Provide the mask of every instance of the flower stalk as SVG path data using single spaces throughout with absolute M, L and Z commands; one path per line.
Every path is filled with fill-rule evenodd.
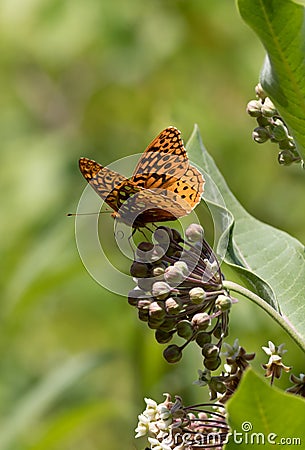
M 305 353 L 305 343 L 301 336 L 297 332 L 288 321 L 263 299 L 256 294 L 244 287 L 232 281 L 224 280 L 223 283 L 223 287 L 230 291 L 238 293 L 247 298 L 259 306 L 279 324 L 290 336 L 301 349 Z

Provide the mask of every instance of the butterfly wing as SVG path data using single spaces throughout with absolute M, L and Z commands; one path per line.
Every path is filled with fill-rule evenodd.
M 174 220 L 190 213 L 199 202 L 203 192 L 204 179 L 201 173 L 194 167 L 190 165 L 179 132 L 175 127 L 168 127 L 159 134 L 146 149 L 135 168 L 134 175 L 129 179 L 87 158 L 81 158 L 79 162 L 80 169 L 84 177 L 102 199 L 115 211 L 114 216 L 119 217 L 126 223 L 136 228 L 142 227 L 149 223 Z
M 135 187 L 139 189 L 139 190 L 130 196 L 122 205 L 118 214 L 122 221 L 133 226 L 135 228 L 142 227 L 149 223 L 168 221 L 176 220 L 192 210 L 186 211 L 188 205 L 186 201 L 182 199 L 179 195 L 173 192 L 162 189 L 157 189 L 151 190 Z
M 176 181 L 186 172 L 188 165 L 188 158 L 178 129 L 174 127 L 168 127 L 159 134 L 151 143 L 147 148 L 141 157 L 134 171 L 133 177 L 131 179 L 136 185 L 146 189 L 163 187 L 161 188 L 166 188 L 171 184 Z
M 79 161 L 79 166 L 80 170 L 84 177 L 101 198 L 113 209 L 118 212 L 120 205 L 119 199 L 120 200 L 119 194 L 121 187 L 129 180 L 122 175 L 103 166 L 93 160 L 86 158 L 81 158 Z
M 200 201 L 203 193 L 204 183 L 205 181 L 201 172 L 193 166 L 189 165 L 187 170 L 181 178 L 170 185 L 167 189 L 172 192 L 178 195 L 181 199 L 185 200 L 186 204 L 186 210 L 185 214 L 189 214 L 195 207 Z
M 173 221 L 190 213 L 200 201 L 203 193 L 204 179 L 200 171 L 193 166 L 190 165 L 183 176 L 165 189 L 152 189 L 154 190 L 144 189 L 140 190 L 137 194 L 129 198 L 127 202 L 123 206 L 120 211 L 124 215 L 128 215 L 128 211 L 133 214 L 138 214 L 135 221 L 136 224 L 145 224 L 154 222 Z

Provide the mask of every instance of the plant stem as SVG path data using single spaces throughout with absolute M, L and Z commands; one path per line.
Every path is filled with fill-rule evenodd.
M 242 295 L 255 303 L 263 309 L 284 329 L 302 350 L 305 354 L 305 343 L 303 339 L 299 334 L 293 327 L 289 322 L 264 300 L 256 294 L 244 287 L 234 282 L 223 280 L 223 286 L 230 291 L 233 291 Z

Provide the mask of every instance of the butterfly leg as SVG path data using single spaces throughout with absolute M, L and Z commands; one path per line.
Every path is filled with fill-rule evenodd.
M 133 254 L 133 258 L 134 260 L 136 259 L 136 255 L 133 247 L 131 243 L 131 239 L 132 239 L 134 235 L 137 230 L 137 228 L 133 228 L 133 230 L 129 237 L 128 238 L 128 242 L 130 247 Z
M 142 229 L 138 228 L 137 230 L 142 234 L 147 241 L 149 241 L 149 239 L 146 235 L 144 231 Z M 146 224 L 145 227 L 148 231 L 152 233 L 153 232 Z

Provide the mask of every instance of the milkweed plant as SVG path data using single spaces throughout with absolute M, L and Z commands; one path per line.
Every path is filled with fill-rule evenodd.
M 217 242 L 213 247 L 206 241 L 204 229 L 199 223 L 190 224 L 182 236 L 178 229 L 163 224 L 153 229 L 151 236 L 142 240 L 136 247 L 130 271 L 135 287 L 128 293 L 128 303 L 135 309 L 139 320 L 146 323 L 156 342 L 162 346 L 163 357 L 168 364 L 183 364 L 183 354 L 187 346 L 194 346 L 201 355 L 201 365 L 194 377 L 194 387 L 198 401 L 194 404 L 187 404 L 178 392 L 161 393 L 158 399 L 145 398 L 145 409 L 139 415 L 134 437 L 146 439 L 146 447 L 154 450 L 211 449 L 233 448 L 238 444 L 271 442 L 279 443 L 278 439 L 299 439 L 305 445 L 303 421 L 305 416 L 305 357 L 303 361 L 303 372 L 295 373 L 284 342 L 273 342 L 266 336 L 257 336 L 257 349 L 246 349 L 241 336 L 236 337 L 230 323 L 236 304 L 242 298 L 253 302 L 267 313 L 294 341 L 305 356 L 305 254 L 304 246 L 292 236 L 259 221 L 246 212 L 231 192 L 215 163 L 204 147 L 197 126 L 186 146 L 189 158 L 203 174 L 205 181 L 203 200 L 210 209 L 217 224 Z M 295 165 L 303 176 L 305 137 L 305 106 L 304 7 L 289 0 L 238 0 L 239 14 L 258 36 L 266 50 L 266 57 L 253 98 L 245 108 L 253 123 L 253 138 L 256 143 L 278 149 L 279 170 L 291 170 L 288 166 Z M 261 368 L 261 376 L 251 368 L 255 355 L 261 352 L 267 357 Z M 223 261 L 238 276 L 240 284 L 225 278 L 222 269 Z M 291 374 L 285 392 L 276 387 L 276 381 L 286 372 Z M 209 391 L 209 402 L 203 402 L 201 388 Z
M 305 411 L 305 357 L 303 372 L 295 374 L 283 342 L 274 343 L 266 337 L 258 337 L 255 353 L 244 348 L 241 337 L 235 339 L 232 346 L 225 339 L 234 333 L 229 321 L 237 301 L 235 295 L 250 300 L 272 317 L 287 333 L 305 354 L 305 255 L 304 246 L 288 234 L 260 222 L 245 211 L 230 191 L 213 160 L 204 148 L 197 127 L 187 144 L 188 156 L 215 181 L 217 188 L 204 193 L 203 200 L 214 210 L 221 224 L 216 251 L 205 240 L 203 228 L 197 224 L 189 225 L 183 238 L 176 229 L 160 226 L 154 231 L 154 245 L 149 241 L 139 244 L 130 271 L 135 281 L 135 287 L 129 294 L 128 303 L 137 309 L 139 320 L 144 321 L 154 333 L 156 341 L 164 346 L 163 357 L 170 364 L 183 364 L 183 350 L 190 345 L 195 345 L 202 356 L 202 363 L 193 387 L 208 389 L 210 397 L 209 403 L 185 404 L 179 393 L 166 393 L 164 401 L 145 398 L 146 408 L 138 417 L 136 437 L 146 436 L 148 448 L 156 449 L 232 448 L 261 433 L 262 445 L 271 438 L 266 429 L 272 430 L 277 439 L 292 439 L 286 443 L 300 445 L 305 439 L 302 423 Z M 246 111 L 255 122 L 252 137 L 255 142 L 277 148 L 279 164 L 283 166 L 298 165 L 301 173 L 304 169 L 305 127 L 305 81 L 304 34 L 303 27 L 304 7 L 291 1 L 239 0 L 238 5 L 241 16 L 256 33 L 266 49 L 266 56 L 259 82 L 255 89 L 255 97 L 247 103 Z M 225 246 L 224 260 L 243 282 L 239 284 L 224 278 L 218 256 Z M 266 381 L 250 368 L 256 353 L 264 351 L 267 361 L 260 367 Z M 285 393 L 275 386 L 277 380 L 286 372 L 291 374 Z M 225 208 L 217 198 L 217 189 L 226 203 Z M 285 409 L 293 417 L 287 423 Z M 244 434 L 237 440 L 236 430 Z M 252 427 L 245 428 L 246 420 Z

